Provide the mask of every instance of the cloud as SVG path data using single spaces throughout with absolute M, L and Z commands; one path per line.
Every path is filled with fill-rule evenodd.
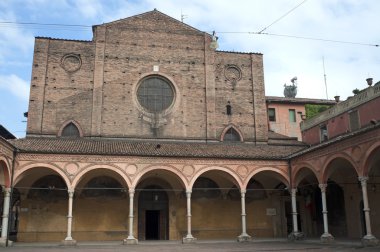
M 3 89 L 15 96 L 25 101 L 28 100 L 29 96 L 29 84 L 28 82 L 13 74 L 11 75 L 6 75 L 4 76 L 0 75 L 0 89 Z

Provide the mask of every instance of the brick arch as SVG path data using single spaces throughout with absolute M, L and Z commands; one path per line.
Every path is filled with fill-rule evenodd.
M 68 124 L 73 123 L 77 128 L 79 132 L 81 138 L 82 137 L 84 136 L 82 128 L 79 123 L 75 120 L 71 119 L 72 120 L 68 120 L 63 123 L 60 128 L 57 134 L 57 136 L 61 137 L 62 135 L 63 130 Z
M 82 179 L 85 175 L 94 170 L 101 169 L 109 170 L 115 173 L 120 176 L 128 187 L 129 188 L 131 188 L 131 182 L 128 176 L 117 167 L 116 166 L 106 165 L 100 165 L 96 164 L 98 165 L 91 165 L 86 167 L 77 174 L 75 176 L 72 182 L 72 189 L 75 189 L 78 184 Z
M 292 174 L 292 179 L 291 177 L 292 183 L 291 187 L 293 188 L 297 187 L 300 182 L 301 182 L 299 177 L 302 170 L 310 170 L 317 180 L 319 184 L 320 182 L 321 184 L 321 179 L 319 174 L 315 167 L 311 166 L 310 164 L 304 163 L 300 163 L 298 167 L 296 168 Z
M 261 173 L 267 171 L 275 172 L 275 174 L 279 175 L 279 177 L 275 177 L 275 179 L 278 179 L 285 184 L 285 185 L 290 186 L 290 180 L 288 176 L 288 174 L 277 168 L 271 167 L 263 167 L 258 169 L 257 169 L 252 172 L 249 174 L 248 175 L 243 185 L 243 189 L 247 189 L 246 188 L 249 182 L 253 177 L 259 173 Z
M 230 169 L 222 166 L 208 166 L 210 167 L 205 167 L 196 172 L 193 176 L 189 184 L 189 190 L 192 190 L 193 186 L 195 182 L 200 176 L 206 172 L 211 171 L 217 171 L 224 172 L 231 176 L 233 178 L 232 182 L 241 189 L 243 189 L 243 183 L 237 174 Z
M 0 165 L 1 163 L 3 168 L 1 172 L 3 173 L 4 180 L 4 184 L 2 184 L 2 181 L 0 181 L 1 184 L 5 186 L 6 187 L 10 187 L 11 183 L 10 174 L 10 164 L 8 160 L 8 159 L 3 156 L 0 156 Z
M 362 170 L 360 176 L 368 176 L 368 175 L 370 171 L 370 167 L 369 166 L 372 159 L 375 154 L 375 152 L 379 150 L 380 148 L 380 142 L 376 142 L 368 148 L 364 157 L 364 165 Z
M 334 154 L 331 156 L 327 158 L 322 167 L 321 178 L 321 182 L 323 183 L 327 183 L 327 180 L 328 178 L 331 174 L 331 169 L 333 168 L 329 168 L 330 163 L 337 159 L 343 159 L 349 162 L 356 172 L 356 175 L 359 176 L 360 172 L 358 168 L 355 164 L 354 159 L 353 161 L 352 157 L 345 153 L 337 153 L 339 154 Z
M 136 188 L 140 181 L 141 183 L 141 178 L 145 175 L 153 171 L 157 171 L 162 170 L 167 171 L 173 174 L 177 177 L 178 177 L 180 182 L 185 189 L 187 190 L 188 188 L 188 183 L 186 177 L 182 174 L 183 173 L 173 166 L 167 165 L 150 165 L 142 170 L 141 172 L 137 174 L 132 183 L 132 188 Z
M 14 175 L 14 185 L 16 185 L 22 178 L 23 180 L 23 176 L 26 172 L 31 170 L 35 168 L 44 168 L 52 170 L 56 173 L 61 176 L 61 177 L 64 181 L 68 189 L 69 189 L 71 184 L 69 179 L 67 176 L 60 167 L 54 164 L 48 163 L 29 163 L 18 168 Z
M 233 129 L 238 133 L 240 140 L 240 142 L 244 142 L 243 134 L 242 133 L 236 125 L 231 123 L 232 124 L 227 125 L 222 132 L 220 137 L 220 141 L 224 141 L 225 134 L 226 134 L 228 130 L 232 128 Z

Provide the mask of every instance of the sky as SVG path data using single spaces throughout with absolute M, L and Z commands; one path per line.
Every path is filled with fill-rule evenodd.
M 92 40 L 91 26 L 124 18 L 156 9 L 178 20 L 183 16 L 183 22 L 200 30 L 211 33 L 215 31 L 218 38 L 219 46 L 218 50 L 241 52 L 258 52 L 263 54 L 264 60 L 265 91 L 267 96 L 283 96 L 283 84 L 290 84 L 293 77 L 297 77 L 298 92 L 297 97 L 310 98 L 331 99 L 338 94 L 343 100 L 352 95 L 352 90 L 367 88 L 366 79 L 370 77 L 376 82 L 380 81 L 380 46 L 380 27 L 378 20 L 380 9 L 380 1 L 375 0 L 209 0 L 47 0 L 0 0 L 0 123 L 18 138 L 25 136 L 26 120 L 22 114 L 28 110 L 28 102 L 34 46 L 34 37 L 39 36 L 67 39 Z M 24 25 L 19 23 L 34 23 L 50 25 Z M 84 26 L 63 26 L 51 24 L 78 25 Z M 262 34 L 256 34 L 263 30 Z

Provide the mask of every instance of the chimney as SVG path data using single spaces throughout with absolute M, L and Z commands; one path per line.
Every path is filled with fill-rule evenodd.
M 336 103 L 340 102 L 340 96 L 336 95 L 335 97 L 334 95 L 334 98 L 336 102 Z
M 373 78 L 368 78 L 366 79 L 368 86 L 372 86 L 373 82 Z

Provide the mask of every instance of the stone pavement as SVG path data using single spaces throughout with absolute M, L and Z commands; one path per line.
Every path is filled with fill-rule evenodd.
M 316 240 L 309 240 L 293 242 L 289 242 L 283 239 L 256 239 L 253 241 L 245 243 L 240 243 L 233 241 L 199 241 L 193 244 L 182 244 L 178 241 L 147 241 L 141 242 L 137 245 L 122 245 L 121 242 L 79 242 L 77 246 L 69 247 L 65 247 L 61 246 L 57 243 L 15 243 L 12 247 L 0 248 L 4 251 L 19 252 L 23 251 L 28 252 L 43 252 L 47 251 L 58 252 L 65 252 L 76 251 L 85 252 L 89 251 L 104 252 L 123 252 L 127 251 L 138 252 L 165 252 L 186 251 L 209 252 L 213 251 L 224 252 L 268 251 L 280 251 L 284 252 L 289 251 L 319 251 L 323 252 L 342 251 L 356 251 L 360 252 L 373 251 L 380 251 L 380 247 L 362 247 L 359 241 L 336 241 L 331 244 L 323 244 Z

